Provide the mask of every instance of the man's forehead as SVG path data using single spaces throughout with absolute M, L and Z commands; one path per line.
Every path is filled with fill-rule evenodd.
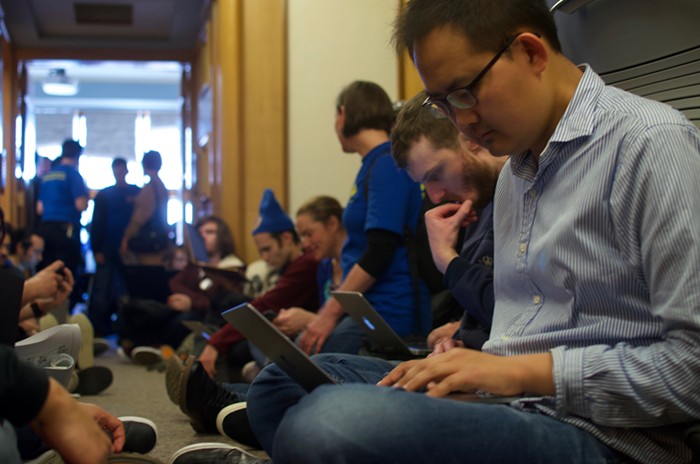
M 465 79 L 471 79 L 478 70 L 471 70 L 468 65 L 470 60 L 475 54 L 467 38 L 450 25 L 446 25 L 432 30 L 422 38 L 415 42 L 412 50 L 414 63 L 424 85 L 426 93 L 430 96 L 438 96 L 464 84 Z
M 443 150 L 436 149 L 430 141 L 423 135 L 420 139 L 412 144 L 410 148 L 406 170 L 410 177 L 417 182 L 422 181 L 426 174 L 440 163 L 444 157 Z

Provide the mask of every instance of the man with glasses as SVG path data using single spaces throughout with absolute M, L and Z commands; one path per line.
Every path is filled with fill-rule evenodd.
M 403 363 L 387 374 L 348 369 L 344 359 L 324 360 L 323 367 L 346 382 L 341 386 L 323 386 L 276 411 L 253 408 L 257 389 L 265 387 L 266 368 L 249 394 L 249 420 L 259 438 L 267 432 L 260 425 L 277 420 L 272 450 L 274 462 L 392 462 L 653 463 L 690 462 L 691 452 L 682 439 L 688 423 L 700 419 L 700 390 L 696 387 L 700 363 L 700 240 L 700 133 L 681 114 L 667 107 L 607 86 L 588 66 L 577 67 L 561 53 L 554 23 L 543 0 L 412 0 L 396 24 L 395 39 L 400 49 L 408 48 L 429 96 L 424 106 L 451 120 L 464 134 L 497 155 L 511 155 L 499 178 L 494 204 L 494 322 L 483 352 L 457 348 L 424 360 Z M 509 405 L 458 402 L 439 398 L 456 391 L 478 391 L 493 395 L 518 395 Z M 382 388 L 357 383 L 378 383 Z

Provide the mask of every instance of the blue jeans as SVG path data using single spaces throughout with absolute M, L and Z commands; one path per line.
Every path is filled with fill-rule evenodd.
M 361 327 L 349 316 L 344 316 L 338 323 L 335 328 L 326 341 L 321 350 L 322 353 L 339 353 L 356 354 L 359 352 L 365 338 L 365 335 Z
M 374 386 L 396 364 L 381 359 L 344 355 L 317 355 L 313 360 L 344 385 L 322 385 L 309 394 L 275 365 L 266 367 L 251 386 L 248 396 L 248 417 L 252 428 L 264 448 L 277 464 L 300 462 L 308 463 L 465 463 L 615 463 L 620 462 L 615 452 L 585 431 L 546 416 L 519 410 L 506 405 L 471 403 L 431 398 L 423 394 Z

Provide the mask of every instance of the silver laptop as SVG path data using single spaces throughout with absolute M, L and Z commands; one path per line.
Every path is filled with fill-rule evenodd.
M 262 351 L 270 360 L 276 364 L 288 375 L 307 391 L 311 391 L 318 386 L 324 384 L 338 384 L 339 382 L 318 366 L 290 339 L 280 331 L 263 315 L 249 303 L 244 303 L 221 313 L 225 320 L 233 326 Z M 446 398 L 461 401 L 507 404 L 519 398 L 516 397 L 485 396 L 474 393 L 462 393 L 456 392 L 446 396 Z
M 223 318 L 239 331 L 253 344 L 263 352 L 266 356 L 306 390 L 311 391 L 316 387 L 322 384 L 337 383 L 330 375 L 320 368 L 291 340 L 278 329 L 263 315 L 249 303 L 244 303 L 222 313 Z
M 410 357 L 425 357 L 432 351 L 424 341 L 413 343 L 407 343 L 400 337 L 396 333 L 360 292 L 342 291 L 335 291 L 330 293 L 338 301 L 343 308 L 364 331 L 373 347 L 382 353 L 395 355 L 403 358 Z

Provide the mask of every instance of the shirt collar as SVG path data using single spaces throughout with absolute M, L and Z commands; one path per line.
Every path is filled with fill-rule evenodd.
M 558 144 L 570 142 L 576 139 L 590 136 L 594 131 L 595 110 L 599 97 L 605 86 L 604 82 L 586 63 L 579 67 L 584 73 L 576 88 L 574 94 L 548 142 L 546 147 L 539 159 L 539 164 L 535 162 L 529 150 L 510 157 L 511 172 L 515 175 L 533 181 L 539 171 L 540 172 L 554 160 L 560 152 Z

